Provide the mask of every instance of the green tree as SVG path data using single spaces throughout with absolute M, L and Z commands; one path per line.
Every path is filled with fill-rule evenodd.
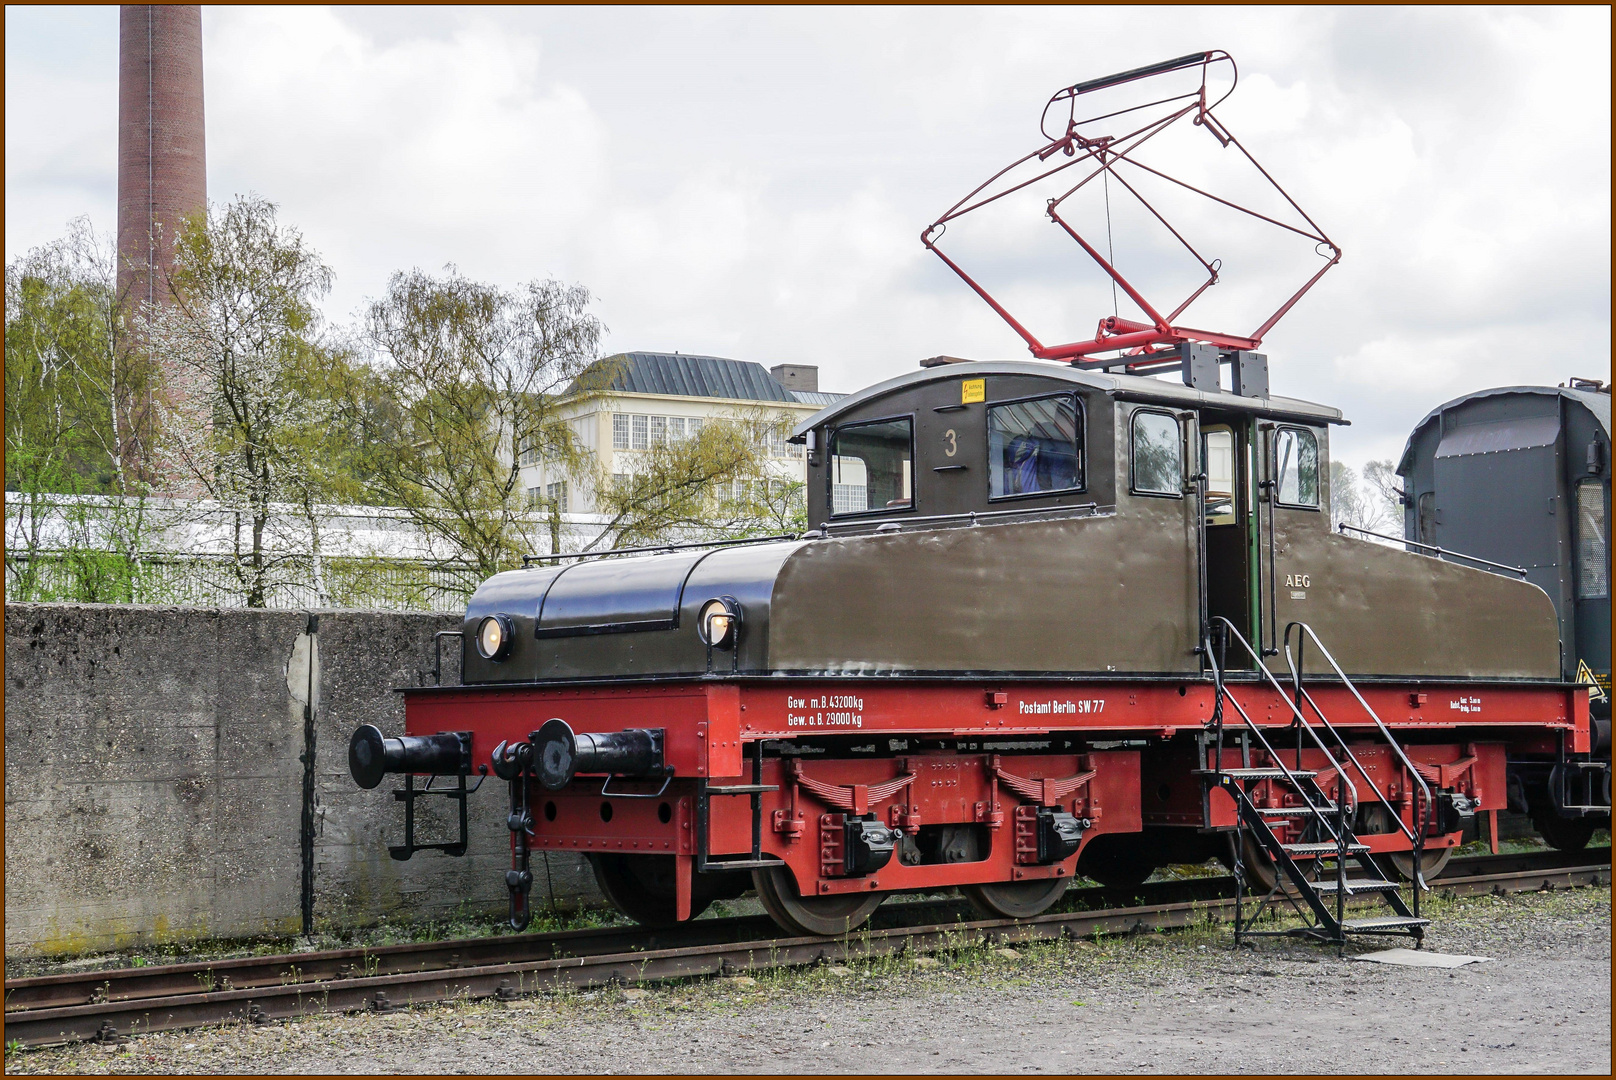
M 168 516 L 150 500 L 160 447 L 155 437 L 153 409 L 155 366 L 131 329 L 128 307 L 118 289 L 116 251 L 110 238 L 96 234 L 86 217 L 70 222 L 67 237 L 33 250 L 6 266 L 5 450 L 8 532 L 8 576 L 14 597 L 43 596 L 90 601 L 134 601 L 144 545 Z M 42 560 L 48 550 L 65 575 L 54 592 L 40 593 Z
M 769 467 L 768 446 L 782 444 L 791 421 L 758 408 L 705 424 L 696 436 L 655 446 L 635 454 L 627 471 L 608 475 L 597 463 L 591 480 L 596 492 L 596 506 L 607 519 L 600 535 L 583 550 L 638 546 L 678 540 L 694 542 L 793 532 L 807 525 L 802 483 L 776 475 Z
M 570 389 L 575 396 L 597 392 L 611 373 L 592 366 L 604 327 L 590 311 L 588 290 L 547 279 L 508 289 L 467 279 L 450 265 L 437 277 L 418 270 L 392 275 L 386 295 L 369 306 L 362 335 L 375 354 L 375 377 L 354 379 L 348 419 L 363 432 L 369 483 L 384 502 L 402 508 L 428 539 L 431 566 L 467 594 L 491 574 L 520 565 L 549 528 L 542 506 L 536 514 L 520 485 L 522 451 L 529 450 L 566 473 L 583 469 L 586 453 L 559 408 L 562 394 Z

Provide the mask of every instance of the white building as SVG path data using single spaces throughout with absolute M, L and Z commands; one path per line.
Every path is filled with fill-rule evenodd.
M 600 362 L 617 368 L 607 390 L 563 404 L 559 413 L 571 423 L 585 447 L 594 454 L 608 476 L 632 473 L 635 458 L 660 444 L 689 437 L 707 423 L 744 418 L 782 420 L 784 430 L 844 395 L 818 391 L 816 366 L 783 364 L 768 370 L 756 362 L 674 353 L 631 352 L 608 357 Z M 596 512 L 593 493 L 575 477 L 560 476 L 531 453 L 522 460 L 522 483 L 532 502 L 554 498 L 565 515 L 588 515 Z M 785 443 L 783 432 L 767 446 L 770 473 L 802 484 L 806 475 L 802 446 Z

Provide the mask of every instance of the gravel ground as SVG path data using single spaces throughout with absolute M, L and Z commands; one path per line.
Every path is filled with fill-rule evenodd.
M 1226 927 L 1001 949 L 975 943 L 921 961 L 898 959 L 634 988 L 419 1008 L 388 1016 L 318 1017 L 262 1028 L 232 1028 L 138 1037 L 119 1047 L 80 1046 L 6 1054 L 6 1072 L 305 1073 L 952 1073 L 956 1072 L 1359 1073 L 1611 1073 L 1611 890 L 1603 888 L 1435 902 L 1428 949 L 1495 958 L 1455 970 L 1404 968 L 1335 958 L 1334 951 L 1281 939 L 1234 951 Z

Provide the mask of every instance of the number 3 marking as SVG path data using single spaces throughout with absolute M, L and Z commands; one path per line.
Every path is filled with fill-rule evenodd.
M 957 441 L 955 429 L 948 429 L 943 437 L 947 440 L 948 444 L 944 454 L 949 457 L 955 456 L 957 452 Z

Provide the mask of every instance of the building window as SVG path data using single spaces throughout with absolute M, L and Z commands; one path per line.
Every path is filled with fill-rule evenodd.
M 568 487 L 566 481 L 560 481 L 546 485 L 545 492 L 547 500 L 561 513 L 568 513 Z
M 632 435 L 631 448 L 635 450 L 645 450 L 649 448 L 649 418 L 644 415 L 633 414 L 631 418 L 631 429 Z
M 696 437 L 701 432 L 704 422 L 703 418 L 693 417 L 686 420 L 687 428 L 687 432 L 690 437 Z
M 1604 486 L 1601 480 L 1594 478 L 1581 481 L 1578 485 L 1577 551 L 1578 555 L 1578 596 L 1585 599 L 1602 598 L 1609 596 L 1608 582 L 1609 568 Z
M 909 509 L 913 507 L 912 474 L 913 420 L 905 418 L 848 426 L 837 430 L 831 440 L 831 488 L 833 513 L 852 513 L 886 510 Z
M 539 510 L 542 506 L 542 491 L 540 487 L 535 486 L 526 489 L 526 501 L 528 510 Z
M 662 445 L 667 441 L 668 418 L 664 416 L 649 416 L 649 445 L 654 446 Z
M 521 465 L 526 466 L 537 464 L 539 459 L 538 447 L 536 442 L 531 442 L 521 451 L 520 458 Z
M 630 448 L 630 417 L 626 414 L 617 413 L 612 415 L 612 446 L 614 450 L 624 450 Z
M 1300 507 L 1317 508 L 1319 504 L 1319 469 L 1317 440 L 1313 432 L 1306 429 L 1281 426 L 1275 435 L 1275 478 L 1277 482 L 1278 500 L 1281 504 Z
M 1079 489 L 1082 485 L 1080 416 L 1074 394 L 1062 394 L 988 407 L 987 413 L 990 498 L 996 498 Z
M 686 419 L 682 417 L 667 417 L 666 421 L 667 429 L 667 437 L 670 442 L 680 442 L 686 437 Z
M 587 414 L 568 420 L 570 425 L 581 446 L 592 451 L 596 448 L 595 414 Z
M 1173 416 L 1159 412 L 1140 410 L 1132 418 L 1132 488 L 1134 492 L 1182 497 L 1182 450 L 1179 425 Z

